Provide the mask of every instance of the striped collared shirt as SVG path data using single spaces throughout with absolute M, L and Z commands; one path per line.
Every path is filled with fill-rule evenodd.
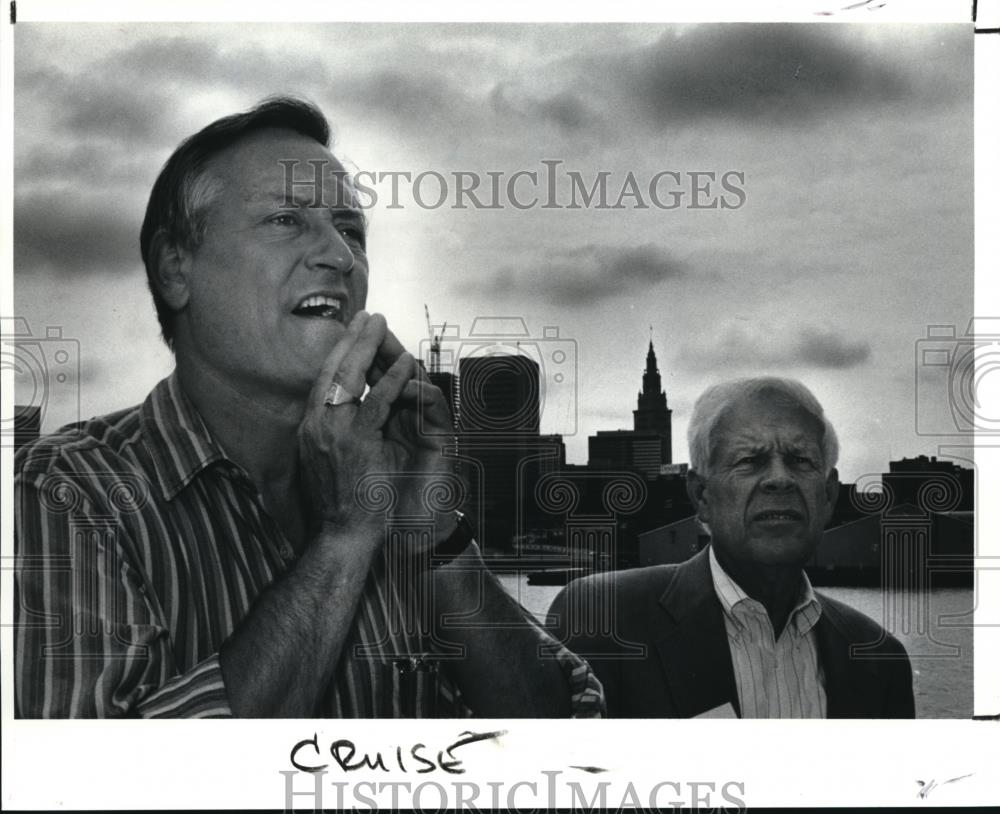
M 18 717 L 227 717 L 232 714 L 219 663 L 219 648 L 248 612 L 256 597 L 293 563 L 294 550 L 267 511 L 251 478 L 224 454 L 180 388 L 175 374 L 160 382 L 142 405 L 64 429 L 19 450 L 15 465 L 15 541 L 18 557 L 15 578 L 15 710 Z M 470 714 L 434 657 L 434 643 L 411 616 L 380 554 L 371 569 L 334 677 L 315 714 L 320 717 L 416 717 Z M 567 676 L 576 716 L 600 715 L 604 695 L 587 664 L 553 643 L 554 655 Z
M 751 598 L 721 567 L 712 548 L 709 555 L 714 589 L 721 602 L 742 718 L 826 718 L 826 695 L 814 628 L 823 610 L 804 572 L 800 597 L 777 641 L 767 611 L 761 603 Z

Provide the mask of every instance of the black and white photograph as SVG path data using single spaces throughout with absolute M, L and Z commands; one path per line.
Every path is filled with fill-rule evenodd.
M 446 808 L 489 809 L 942 803 L 988 800 L 986 746 L 995 746 L 997 581 L 984 531 L 991 494 L 1000 313 L 983 289 L 982 195 L 978 40 L 970 14 L 943 2 L 924 17 L 898 18 L 892 3 L 798 4 L 793 13 L 637 21 L 433 13 L 421 21 L 378 9 L 368 19 L 230 19 L 221 9 L 194 22 L 127 11 L 51 20 L 29 1 L 11 6 L 4 105 L 13 202 L 4 224 L 3 370 L 3 727 L 19 740 L 4 749 L 5 807 Z M 48 788 L 35 755 L 55 738 L 67 770 Z M 150 771 L 163 795 L 133 801 Z M 101 768 L 116 779 L 102 789 L 82 781 Z M 109 766 L 108 749 L 135 752 Z M 158 769 L 140 756 L 156 747 Z

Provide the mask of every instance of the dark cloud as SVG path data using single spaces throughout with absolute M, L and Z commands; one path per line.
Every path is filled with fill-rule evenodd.
M 826 331 L 813 328 L 804 328 L 799 334 L 794 352 L 806 364 L 823 368 L 852 368 L 867 362 L 871 356 L 871 348 L 868 342 L 851 340 L 832 331 Z
M 239 92 L 257 99 L 280 92 L 296 92 L 313 98 L 335 118 L 336 110 L 350 108 L 423 130 L 422 137 L 433 138 L 443 118 L 464 116 L 463 95 L 451 81 L 435 75 L 398 71 L 359 72 L 334 83 L 322 59 L 290 49 L 288 53 L 274 53 L 258 46 L 205 43 L 181 35 L 143 40 L 106 55 L 79 71 L 71 72 L 47 65 L 44 44 L 28 37 L 18 51 L 17 92 L 15 258 L 19 273 L 83 273 L 105 269 L 132 269 L 139 261 L 137 245 L 139 227 L 149 191 L 160 166 L 182 137 L 208 122 L 189 103 L 184 91 L 208 82 L 214 93 Z
M 460 86 L 448 78 L 437 74 L 417 71 L 382 70 L 338 80 L 329 88 L 329 95 L 336 102 L 345 103 L 366 111 L 378 111 L 422 131 L 425 135 L 436 130 L 434 126 L 443 120 L 456 121 L 471 114 L 474 104 Z
M 657 43 L 624 59 L 625 73 L 639 106 L 655 123 L 666 124 L 675 116 L 717 115 L 740 118 L 762 116 L 787 117 L 819 113 L 833 104 L 862 103 L 876 104 L 900 98 L 909 90 L 905 80 L 884 57 L 851 43 L 834 31 L 821 31 L 818 26 L 786 25 L 735 25 L 689 29 L 678 36 L 667 32 Z
M 305 93 L 328 90 L 334 80 L 326 60 L 301 48 L 274 49 L 251 43 L 240 37 L 226 37 L 211 42 L 186 36 L 157 36 L 142 40 L 129 48 L 114 52 L 95 66 L 95 71 L 108 75 L 117 72 L 129 77 L 143 77 L 175 96 L 180 92 L 187 92 L 208 82 L 213 89 L 227 88 L 245 92 L 262 97 L 277 93 Z M 139 92 L 146 92 L 145 83 Z
M 911 39 L 894 32 L 897 39 L 865 37 L 866 30 L 848 25 L 731 24 L 723 25 L 671 26 L 652 45 L 587 52 L 571 60 L 575 64 L 557 91 L 586 101 L 588 108 L 611 123 L 626 120 L 662 127 L 705 117 L 758 120 L 778 124 L 837 117 L 844 107 L 867 107 L 874 110 L 897 100 L 918 98 L 928 103 L 969 99 L 972 71 L 968 32 L 957 26 L 914 27 Z
M 50 115 L 48 129 L 50 138 L 76 141 L 96 139 L 106 145 L 113 145 L 119 149 L 135 149 L 154 142 L 162 127 L 161 118 L 171 114 L 175 108 L 175 102 L 166 90 L 145 82 L 141 88 L 136 86 L 135 77 L 116 71 L 108 73 L 104 71 L 71 75 L 58 70 L 47 69 L 27 71 L 18 75 L 17 92 L 20 100 L 36 99 Z
M 538 105 L 539 112 L 543 119 L 551 120 L 565 130 L 577 130 L 586 125 L 591 117 L 590 111 L 581 99 L 572 93 L 564 91 L 542 100 Z
M 213 85 L 242 86 L 247 83 L 252 83 L 263 74 L 271 74 L 272 81 L 281 76 L 272 72 L 279 67 L 270 53 L 259 46 L 240 44 L 218 44 L 183 36 L 170 36 L 144 40 L 107 58 L 103 64 L 105 70 L 114 68 L 135 75 L 155 73 L 171 84 L 200 79 L 211 81 Z M 297 53 L 295 59 L 284 64 L 303 68 L 304 55 Z
M 318 89 L 324 92 L 334 85 L 323 59 L 293 50 L 277 53 L 256 45 L 217 45 L 182 36 L 149 38 L 108 54 L 77 73 L 62 72 L 43 60 L 35 48 L 19 59 L 16 88 L 20 104 L 47 113 L 52 137 L 93 141 L 131 151 L 174 146 L 179 139 L 178 127 L 184 127 L 186 107 L 193 91 L 207 84 L 214 92 L 236 91 L 257 99 L 280 93 L 306 94 Z
M 603 264 L 606 264 L 611 275 L 628 284 L 633 282 L 654 284 L 664 279 L 682 275 L 680 264 L 663 249 L 653 244 L 644 245 L 616 250 L 598 250 L 597 255 Z
M 143 210 L 123 211 L 114 200 L 107 201 L 71 195 L 32 195 L 16 197 L 14 216 L 14 268 L 16 274 L 52 273 L 58 275 L 74 275 L 79 273 L 132 271 L 141 266 L 138 239 Z
M 294 48 L 277 50 L 236 40 L 214 43 L 179 35 L 148 38 L 108 54 L 76 74 L 54 69 L 32 48 L 19 59 L 16 88 L 21 103 L 43 112 L 54 137 L 97 140 L 129 150 L 172 148 L 186 132 L 194 90 L 207 85 L 216 93 L 233 93 L 254 100 L 277 94 L 303 95 L 320 104 L 335 125 L 339 115 L 374 117 L 416 137 L 435 139 L 486 111 L 480 99 L 474 99 L 452 75 L 430 69 L 389 68 L 367 69 L 361 65 L 346 74 L 334 74 L 322 55 Z M 572 118 L 572 110 L 554 110 L 553 115 Z
M 630 247 L 610 247 L 591 244 L 570 249 L 547 252 L 540 260 L 523 266 L 506 266 L 499 269 L 482 284 L 483 293 L 493 297 L 539 297 L 569 305 L 588 305 L 625 294 L 643 295 L 652 287 L 666 280 L 684 276 L 684 265 L 665 250 L 653 244 Z
M 547 122 L 554 124 L 562 131 L 570 133 L 591 128 L 597 121 L 595 114 L 579 95 L 569 90 L 563 90 L 549 96 L 536 97 L 509 83 L 497 83 L 489 95 L 489 105 L 498 117 L 532 123 Z
M 50 142 L 24 149 L 15 161 L 15 190 L 18 194 L 48 191 L 55 195 L 78 194 L 78 189 L 91 196 L 104 193 L 120 198 L 131 193 L 142 199 L 136 203 L 145 206 L 144 196 L 151 187 L 159 167 L 156 159 L 151 159 L 148 150 L 113 149 L 97 140 L 81 141 L 66 139 L 54 139 Z
M 819 328 L 812 326 L 773 324 L 760 324 L 753 328 L 740 325 L 732 325 L 718 333 L 706 343 L 687 343 L 679 352 L 677 358 L 679 363 L 691 369 L 718 368 L 768 368 L 805 367 L 827 369 L 850 369 L 866 364 L 872 357 L 871 345 L 866 341 L 855 339 L 828 328 Z
M 58 118 L 60 125 L 76 138 L 96 135 L 126 145 L 153 143 L 161 129 L 161 117 L 172 108 L 172 99 L 166 94 L 149 88 L 138 95 L 133 89 L 109 83 L 73 82 L 67 86 Z
M 367 115 L 375 114 L 391 119 L 407 129 L 417 129 L 425 133 L 441 120 L 453 121 L 469 115 L 474 105 L 459 83 L 452 77 L 434 70 L 382 68 L 369 70 L 359 66 L 348 75 L 334 74 L 324 58 L 292 48 L 278 51 L 257 45 L 218 46 L 182 37 L 173 37 L 140 44 L 114 58 L 115 65 L 126 71 L 148 72 L 151 66 L 172 85 L 185 85 L 209 77 L 214 87 L 226 87 L 255 94 L 258 98 L 279 93 L 302 94 L 320 103 L 335 121 L 337 111 L 344 108 Z

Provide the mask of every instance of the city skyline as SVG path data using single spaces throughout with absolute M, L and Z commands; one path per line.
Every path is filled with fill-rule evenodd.
M 972 37 L 967 25 L 554 24 L 87 25 L 19 23 L 15 65 L 15 308 L 37 337 L 53 326 L 79 345 L 79 417 L 72 401 L 54 399 L 43 429 L 137 403 L 173 365 L 159 334 L 138 251 L 139 222 L 157 169 L 182 138 L 217 117 L 280 91 L 300 92 L 322 106 L 335 128 L 334 150 L 353 169 L 388 177 L 373 185 L 380 199 L 369 211 L 370 310 L 384 312 L 394 331 L 414 353 L 426 337 L 424 302 L 436 321 L 469 332 L 478 317 L 518 317 L 536 339 L 550 326 L 575 347 L 578 389 L 570 412 L 542 416 L 542 431 L 564 433 L 569 461 L 585 462 L 587 437 L 599 429 L 631 426 L 622 395 L 634 391 L 651 323 L 673 416 L 675 460 L 684 460 L 687 422 L 695 396 L 718 379 L 766 373 L 799 377 L 816 393 L 842 438 L 841 475 L 854 480 L 901 456 L 936 452 L 933 439 L 916 434 L 917 410 L 946 410 L 950 394 L 917 365 L 917 349 L 931 326 L 951 326 L 960 338 L 972 315 Z M 461 180 L 478 179 L 481 208 L 455 200 Z M 608 200 L 569 207 L 604 177 Z M 498 179 L 501 206 L 489 209 L 492 179 Z M 446 200 L 435 208 L 439 175 L 447 186 Z M 399 180 L 399 208 L 392 208 L 392 178 Z M 658 179 L 659 208 L 648 192 Z
M 920 450 L 918 443 L 913 450 L 884 460 L 882 468 L 860 473 L 848 479 L 841 474 L 841 482 L 846 483 L 863 482 L 865 478 L 886 473 L 886 467 L 895 462 L 907 460 L 917 460 L 921 458 L 946 460 L 948 456 L 940 453 L 932 443 Z M 588 440 L 597 432 L 633 432 L 634 428 L 623 426 L 594 426 L 586 436 Z M 689 464 L 687 453 L 687 440 L 686 436 L 680 440 L 681 457 L 684 460 L 677 460 L 678 455 L 672 455 L 672 464 Z M 539 421 L 540 433 L 550 435 L 562 435 L 564 442 L 568 436 L 563 434 L 557 424 L 550 424 L 548 429 L 542 429 L 544 423 Z M 634 391 L 629 391 L 629 397 L 633 402 L 622 402 L 620 412 L 623 417 L 635 413 L 635 407 L 631 406 L 634 401 Z M 422 341 L 419 347 L 427 352 L 427 356 L 419 360 L 429 370 L 431 366 L 429 349 L 432 343 Z M 590 464 L 589 453 L 580 460 L 571 460 L 568 445 L 566 463 L 578 466 Z M 646 367 L 636 377 L 639 384 L 638 390 L 641 394 Z M 506 351 L 498 349 L 494 351 L 498 356 L 508 352 L 511 356 L 517 356 L 518 348 Z M 442 325 L 432 325 L 435 335 L 439 335 Z M 655 340 L 649 339 L 649 348 L 655 349 Z M 971 467 L 952 462 L 956 466 L 971 470 Z M 671 395 L 664 390 L 668 404 Z M 959 458 L 958 460 L 970 463 L 967 459 Z M 460 365 L 461 358 L 455 361 Z M 544 394 L 540 392 L 539 396 L 543 398 Z M 461 357 L 462 359 L 477 357 Z M 668 412 L 673 413 L 672 409 Z
M 841 478 L 842 483 L 848 485 L 856 483 L 858 488 L 862 488 L 869 482 L 865 480 L 876 475 L 880 478 L 894 470 L 892 466 L 907 463 L 941 464 L 942 469 L 954 469 L 973 472 L 973 468 L 950 460 L 929 447 L 922 451 L 918 450 L 911 454 L 904 454 L 884 461 L 882 468 L 869 472 L 863 473 L 855 478 L 847 479 Z M 534 424 L 539 435 L 562 435 L 557 427 L 550 432 L 541 431 L 541 423 L 538 419 L 539 411 L 528 405 L 527 409 L 534 417 L 529 423 Z M 596 433 L 632 433 L 637 431 L 633 428 L 619 427 L 594 427 Z M 589 453 L 583 461 L 573 461 L 567 456 L 566 463 L 573 466 L 593 466 L 592 457 Z M 456 406 L 461 405 L 460 389 L 456 381 L 454 386 Z M 690 464 L 688 460 L 674 460 L 672 454 L 670 463 L 671 467 Z M 629 412 L 634 415 L 636 410 L 631 407 L 627 409 L 623 403 L 622 408 L 622 414 Z M 655 351 L 655 344 L 651 338 L 649 342 L 649 351 Z M 420 359 L 426 368 L 430 368 L 429 359 Z M 643 381 L 649 368 L 644 368 L 640 377 Z M 639 389 L 640 403 L 642 403 L 643 390 Z M 684 459 L 686 458 L 686 438 L 683 447 L 685 451 Z M 667 403 L 669 403 L 669 395 L 664 391 Z M 589 441 L 595 437 L 593 433 L 587 437 Z M 497 351 L 495 355 L 504 355 L 502 351 Z M 461 358 L 457 364 L 461 370 Z M 543 394 L 539 390 L 538 395 L 541 399 Z M 510 353 L 511 357 L 516 357 L 516 353 Z M 478 358 L 476 357 L 461 357 L 464 358 Z M 523 404 L 519 411 L 523 411 Z M 437 329 L 441 326 L 432 326 Z M 672 409 L 667 411 L 672 414 Z M 485 404 L 485 399 L 481 399 Z

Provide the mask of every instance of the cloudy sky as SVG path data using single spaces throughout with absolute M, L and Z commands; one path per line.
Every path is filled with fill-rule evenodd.
M 368 173 L 438 173 L 448 186 L 443 204 L 438 176 L 425 174 L 420 187 L 401 179 L 394 209 L 389 181 L 368 183 L 379 197 L 370 210 L 371 310 L 379 310 L 412 350 L 426 340 L 425 301 L 435 323 L 449 322 L 462 344 L 477 317 L 520 317 L 528 332 L 521 346 L 540 352 L 547 383 L 543 430 L 566 433 L 569 461 L 585 463 L 587 434 L 630 426 L 651 329 L 674 421 L 675 461 L 688 460 L 683 439 L 693 401 L 705 386 L 722 378 L 764 372 L 800 377 L 817 393 L 841 434 L 843 478 L 884 471 L 890 458 L 936 452 L 932 442 L 915 434 L 915 403 L 948 396 L 940 381 L 915 379 L 915 349 L 930 325 L 955 325 L 961 335 L 972 314 L 972 35 L 969 26 L 723 25 L 65 24 L 17 23 L 15 47 L 15 305 L 37 335 L 56 325 L 80 347 L 79 411 L 85 416 L 136 403 L 172 366 L 162 345 L 139 257 L 138 233 L 149 189 L 162 163 L 181 139 L 214 119 L 277 92 L 293 91 L 317 101 L 334 124 L 337 154 Z M 75 379 L 54 390 L 45 430 L 75 417 Z M 496 208 L 477 208 L 456 195 L 455 172 L 480 179 L 479 199 L 488 205 L 494 177 L 500 193 Z M 574 173 L 588 188 L 604 177 L 608 199 L 568 209 Z M 576 366 L 557 388 L 549 350 L 558 346 Z M 660 204 L 651 200 L 649 185 L 657 177 Z

